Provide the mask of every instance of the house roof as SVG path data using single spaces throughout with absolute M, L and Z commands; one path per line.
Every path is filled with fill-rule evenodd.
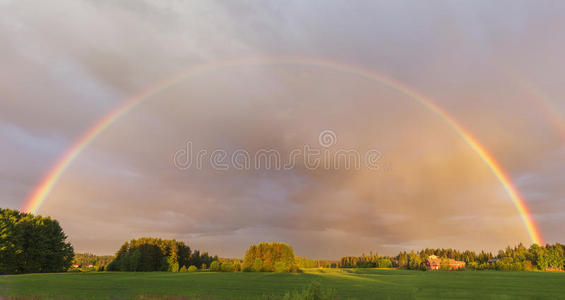
M 441 265 L 441 263 L 442 259 L 438 258 L 436 257 L 438 256 L 431 256 L 425 261 L 429 264 L 433 266 L 437 266 Z M 465 262 L 459 261 L 457 261 L 453 259 L 448 259 L 450 265 L 465 265 Z

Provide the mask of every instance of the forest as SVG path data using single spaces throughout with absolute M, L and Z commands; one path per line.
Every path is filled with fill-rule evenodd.
M 461 251 L 453 249 L 424 249 L 416 252 L 414 251 L 409 252 L 403 251 L 395 256 L 378 256 L 375 252 L 368 255 L 363 254 L 357 257 L 353 256 L 342 257 L 339 263 L 339 267 L 344 268 L 389 268 L 394 267 L 415 270 L 425 269 L 422 264 L 429 256 L 434 255 L 438 257 L 458 260 L 466 263 L 466 270 L 497 270 L 506 271 L 563 270 L 565 266 L 565 246 L 561 244 L 557 244 L 541 246 L 534 244 L 528 248 L 521 244 L 498 251 L 496 255 L 492 253 L 483 251 L 478 253 L 470 250 Z
M 94 254 L 88 253 L 75 253 L 74 258 L 72 262 L 72 266 L 71 270 L 84 271 L 104 271 L 107 265 L 113 260 L 115 256 L 111 255 L 106 255 L 98 256 Z

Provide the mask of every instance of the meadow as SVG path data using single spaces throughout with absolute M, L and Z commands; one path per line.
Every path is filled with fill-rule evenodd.
M 318 281 L 322 287 L 334 289 L 338 299 L 444 299 L 465 298 L 490 299 L 565 299 L 565 273 L 539 272 L 498 272 L 494 271 L 444 272 L 440 271 L 430 272 L 402 270 L 362 269 L 307 269 L 300 273 L 232 273 L 210 272 L 184 273 L 158 272 L 110 272 L 33 274 L 0 276 L 0 295 L 18 298 L 33 298 L 102 299 L 152 299 L 156 298 L 189 299 L 277 299 L 286 293 L 303 290 L 313 281 Z

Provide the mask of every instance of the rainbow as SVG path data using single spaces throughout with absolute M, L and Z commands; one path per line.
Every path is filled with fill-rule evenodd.
M 510 64 L 502 64 L 500 72 L 509 78 L 523 91 L 529 96 L 529 100 L 533 100 L 537 104 L 536 106 L 545 114 L 545 118 L 559 135 L 561 139 L 565 140 L 565 117 L 549 96 L 519 71 Z
M 554 105 L 550 99 L 544 92 L 534 85 L 529 82 L 519 78 L 514 80 L 519 82 L 524 90 L 530 95 L 531 95 L 532 99 L 537 101 L 539 105 L 543 110 L 547 118 L 552 124 L 555 129 L 559 134 L 561 139 L 565 140 L 565 120 L 563 116 L 559 113 L 559 109 Z
M 539 229 L 535 223 L 525 202 L 512 182 L 501 166 L 494 158 L 470 133 L 445 111 L 429 99 L 399 82 L 359 67 L 335 62 L 316 59 L 294 58 L 279 58 L 275 59 L 263 58 L 245 58 L 204 64 L 192 67 L 180 73 L 160 81 L 140 94 L 135 95 L 100 120 L 96 124 L 86 131 L 78 141 L 58 159 L 56 163 L 37 186 L 26 201 L 23 210 L 27 212 L 37 213 L 42 204 L 67 168 L 89 144 L 121 117 L 138 105 L 158 93 L 174 85 L 191 75 L 226 67 L 254 64 L 283 65 L 303 65 L 324 68 L 351 74 L 375 81 L 385 86 L 392 88 L 418 102 L 441 118 L 456 132 L 485 163 L 504 188 L 520 215 L 530 237 L 532 243 L 543 244 L 543 240 Z

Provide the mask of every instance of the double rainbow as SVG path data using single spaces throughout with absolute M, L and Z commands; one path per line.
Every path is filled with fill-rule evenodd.
M 508 176 L 500 165 L 494 158 L 479 142 L 452 117 L 445 111 L 429 99 L 399 82 L 362 68 L 341 63 L 314 59 L 292 58 L 267 59 L 263 58 L 248 58 L 244 59 L 231 60 L 199 65 L 188 69 L 180 73 L 160 81 L 143 92 L 132 97 L 123 104 L 104 117 L 82 135 L 78 141 L 59 158 L 57 162 L 33 191 L 23 207 L 23 211 L 37 213 L 42 204 L 67 168 L 94 139 L 108 128 L 117 120 L 138 105 L 158 93 L 176 84 L 190 75 L 195 75 L 199 73 L 227 67 L 252 64 L 285 65 L 303 65 L 324 68 L 351 74 L 375 81 L 383 85 L 394 89 L 418 102 L 444 120 L 477 154 L 485 163 L 504 188 L 520 215 L 530 237 L 532 243 L 543 244 L 543 240 L 539 229 L 536 225 L 525 202 Z

